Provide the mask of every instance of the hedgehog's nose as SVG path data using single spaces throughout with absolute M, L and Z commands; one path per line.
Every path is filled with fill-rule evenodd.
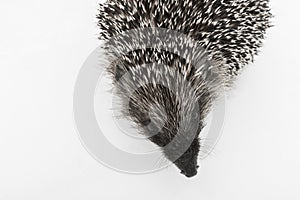
M 182 170 L 181 173 L 185 175 L 186 177 L 190 178 L 196 175 L 197 174 L 197 170 L 198 166 L 195 168 L 187 168 L 186 170 Z
M 183 174 L 188 178 L 190 178 L 196 175 L 197 174 L 197 170 L 194 170 L 192 171 L 187 172 L 181 171 L 182 175 Z

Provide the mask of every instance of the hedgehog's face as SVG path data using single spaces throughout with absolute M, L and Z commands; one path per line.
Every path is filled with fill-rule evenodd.
M 197 174 L 197 170 L 199 167 L 197 163 L 199 147 L 199 141 L 197 137 L 193 142 L 189 149 L 180 157 L 174 163 L 181 171 L 181 173 L 185 175 L 187 177 L 192 177 L 196 175 Z
M 191 115 L 187 114 L 187 115 L 182 117 L 187 119 L 186 125 L 189 126 L 183 129 L 179 128 L 181 129 L 178 133 L 177 131 L 178 139 L 175 135 L 175 139 L 172 141 L 175 143 L 176 149 L 173 149 L 165 151 L 166 156 L 172 158 L 173 163 L 178 167 L 182 174 L 188 177 L 192 177 L 197 174 L 198 164 L 198 156 L 200 149 L 199 139 L 199 135 L 202 129 L 202 121 L 199 117 L 201 113 L 197 110 L 193 109 L 195 110 L 191 110 Z
M 135 92 L 130 101 L 129 106 L 130 114 L 136 123 L 140 125 L 144 134 L 148 136 L 151 141 L 161 147 L 166 157 L 176 165 L 181 171 L 181 173 L 188 177 L 191 177 L 197 174 L 197 159 L 200 146 L 198 136 L 203 126 L 202 119 L 201 103 L 192 98 L 186 98 L 184 102 L 179 101 L 177 97 L 165 87 L 156 85 L 154 89 L 153 85 L 149 85 L 146 87 L 141 88 Z
M 204 80 L 199 76 L 195 79 L 193 75 L 195 71 L 187 67 L 181 66 L 184 64 L 178 64 L 173 67 L 164 66 L 154 64 L 143 67 L 142 66 L 131 70 L 126 69 L 121 72 L 128 70 L 125 76 L 124 74 L 117 85 L 123 96 L 129 99 L 126 103 L 130 103 L 124 107 L 129 109 L 125 111 L 138 126 L 141 133 L 148 137 L 152 142 L 161 147 L 163 152 L 167 159 L 174 163 L 181 171 L 185 175 L 189 178 L 197 174 L 197 159 L 200 147 L 198 137 L 203 127 L 203 122 L 210 104 L 210 96 Z M 190 75 L 183 76 L 182 72 L 176 69 L 184 69 L 187 71 L 190 69 Z M 120 73 L 114 73 L 115 75 Z

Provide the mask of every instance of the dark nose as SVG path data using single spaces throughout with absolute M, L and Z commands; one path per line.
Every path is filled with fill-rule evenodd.
M 196 175 L 197 173 L 197 168 L 193 169 L 189 169 L 185 171 L 181 171 L 181 173 L 185 175 L 186 177 L 190 178 Z
M 192 173 L 188 173 L 184 175 L 189 178 L 190 178 L 196 175 L 197 173 L 196 169 L 195 171 L 193 171 Z

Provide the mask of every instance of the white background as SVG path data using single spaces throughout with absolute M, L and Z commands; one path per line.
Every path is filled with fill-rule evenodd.
M 299 49 L 300 43 L 299 0 L 270 1 L 275 17 L 273 21 L 275 27 L 269 30 L 265 44 L 254 64 L 248 67 L 236 84 L 236 88 L 230 93 L 226 108 L 226 118 L 222 137 L 212 155 L 203 161 L 201 169 L 195 178 L 187 179 L 179 173 L 175 167 L 170 167 L 157 173 L 138 176 L 118 173 L 103 166 L 93 159 L 82 146 L 74 128 L 72 105 L 73 88 L 80 68 L 87 57 L 99 44 L 97 37 L 98 32 L 95 16 L 98 8 L 96 0 L 53 0 L 49 1 L 33 0 L 1 0 L 0 5 L 0 137 L 0 200 L 70 199 L 74 200 L 119 199 L 182 199 L 197 198 L 207 200 L 229 199 L 234 200 L 300 199 L 300 134 L 299 130 L 300 96 L 299 92 L 300 78 L 300 68 Z

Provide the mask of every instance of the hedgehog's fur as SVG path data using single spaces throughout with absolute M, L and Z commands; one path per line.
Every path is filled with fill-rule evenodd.
M 109 0 L 100 6 L 99 20 L 98 24 L 101 30 L 99 39 L 104 40 L 107 52 L 113 60 L 108 70 L 112 74 L 115 85 L 118 89 L 120 97 L 129 99 L 129 108 L 124 110 L 124 114 L 130 117 L 138 126 L 143 134 L 150 135 L 153 130 L 160 133 L 149 138 L 153 142 L 162 148 L 172 141 L 176 135 L 180 135 L 182 140 L 175 141 L 175 145 L 168 149 L 164 149 L 165 155 L 188 177 L 195 175 L 197 171 L 197 158 L 200 147 L 198 136 L 204 125 L 204 120 L 208 113 L 213 102 L 218 95 L 218 90 L 224 85 L 229 86 L 245 65 L 252 61 L 262 43 L 266 30 L 270 25 L 271 14 L 268 4 L 270 0 Z M 138 49 L 126 50 L 129 46 L 133 46 L 134 40 L 131 40 L 121 33 L 132 30 L 139 30 L 148 27 L 154 27 L 177 31 L 186 35 L 204 48 L 205 52 L 199 51 L 189 57 L 197 63 L 202 61 L 202 65 L 197 67 L 187 57 L 182 58 L 179 52 L 190 50 L 189 41 L 182 41 L 175 38 L 169 38 L 168 34 L 161 36 L 171 43 L 176 51 L 171 52 L 160 49 L 165 41 L 160 41 L 149 48 L 145 45 Z M 160 34 L 150 29 L 145 32 L 133 31 L 131 34 L 146 38 L 154 36 L 161 39 Z M 184 142 L 192 137 L 191 132 L 196 132 L 192 143 L 183 155 L 177 155 Z M 130 78 L 123 81 L 119 81 L 124 74 L 128 74 Z M 118 42 L 110 39 L 121 34 Z M 139 88 L 131 94 L 129 89 L 135 87 Z M 185 88 L 185 82 L 190 83 L 190 89 Z M 153 83 L 138 87 L 139 83 Z M 168 87 L 174 87 L 175 91 L 171 91 Z M 146 68 L 140 67 L 148 63 Z

